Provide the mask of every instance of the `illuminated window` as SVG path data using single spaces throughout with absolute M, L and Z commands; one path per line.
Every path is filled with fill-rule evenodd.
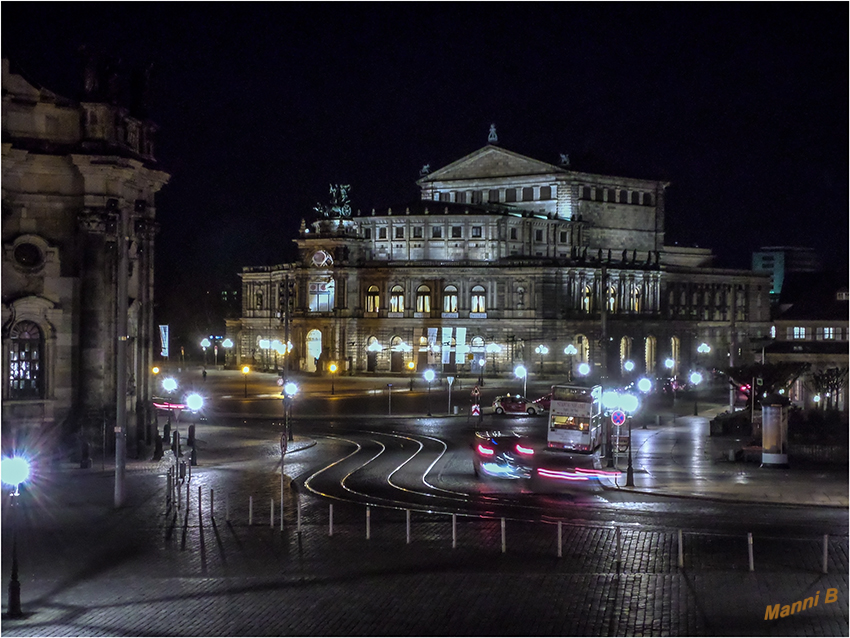
M 471 312 L 476 313 L 482 313 L 486 312 L 485 293 L 485 289 L 481 286 L 477 286 L 472 287 L 471 296 Z
M 805 327 L 792 327 L 792 339 L 806 339 L 806 331 Z
M 585 313 L 591 313 L 593 308 L 592 299 L 592 288 L 588 285 L 584 287 L 582 299 L 582 308 Z
M 831 327 L 824 327 L 823 330 L 823 338 L 826 340 L 831 340 L 836 339 L 835 328 Z
M 608 291 L 607 306 L 608 312 L 616 312 L 617 310 L 616 288 L 613 286 L 609 286 Z
M 9 369 L 9 381 L 10 399 L 32 399 L 43 398 L 43 369 L 41 363 L 43 356 L 43 344 L 41 331 L 37 325 L 30 321 L 21 321 L 14 326 L 10 332 Z
M 394 313 L 400 313 L 404 312 L 404 297 L 403 288 L 397 284 L 391 289 L 390 307 L 390 311 Z
M 310 310 L 314 312 L 330 312 L 333 310 L 335 285 L 332 278 L 328 281 L 313 281 L 309 283 L 308 292 L 308 301 Z
M 366 312 L 372 312 L 370 313 L 378 312 L 380 304 L 380 294 L 377 286 L 370 286 L 367 291 L 366 296 Z
M 445 287 L 443 295 L 443 312 L 450 313 L 458 313 L 458 292 L 456 287 L 451 285 Z
M 482 230 L 483 230 L 481 226 L 473 226 L 471 229 L 471 236 L 474 238 L 481 238 L 482 236 Z
M 639 285 L 633 285 L 631 290 L 630 301 L 630 307 L 633 312 L 641 312 L 642 309 L 641 304 L 642 297 L 641 293 L 641 289 Z
M 427 313 L 431 311 L 431 292 L 429 286 L 423 285 L 418 287 L 416 295 L 416 312 L 423 313 Z

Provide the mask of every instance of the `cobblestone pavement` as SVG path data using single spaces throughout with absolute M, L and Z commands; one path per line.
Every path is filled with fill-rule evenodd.
M 113 482 L 109 473 L 55 472 L 52 502 L 39 502 L 35 495 L 25 495 L 17 512 L 23 619 L 3 619 L 2 632 L 8 636 L 60 635 L 848 635 L 848 537 L 829 538 L 827 574 L 822 574 L 822 539 L 754 538 L 754 572 L 749 571 L 747 538 L 688 533 L 683 536 L 683 568 L 679 569 L 677 533 L 605 526 L 562 526 L 559 558 L 558 525 L 482 518 L 412 512 L 409 529 L 405 511 L 364 507 L 337 503 L 330 526 L 330 507 L 311 496 L 284 489 L 284 518 L 281 530 L 279 499 L 270 525 L 271 499 L 254 502 L 252 526 L 245 500 L 229 503 L 229 521 L 220 495 L 211 518 L 208 477 L 222 473 L 197 470 L 188 486 L 182 486 L 180 510 L 166 500 L 165 481 L 159 466 L 144 463 L 128 473 L 128 504 L 115 512 L 91 504 L 109 502 Z M 803 600 L 818 593 L 819 605 L 788 617 L 765 621 L 766 606 Z M 9 508 L 4 511 L 4 559 L 10 545 Z M 301 534 L 297 530 L 297 497 L 312 505 L 303 510 Z M 279 474 L 269 477 L 269 494 L 279 494 Z M 4 584 L 10 577 L 9 560 L 2 561 Z M 828 589 L 836 590 L 836 602 L 826 603 Z

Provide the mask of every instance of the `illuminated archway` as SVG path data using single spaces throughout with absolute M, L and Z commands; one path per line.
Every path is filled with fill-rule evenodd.
M 322 332 L 316 329 L 308 331 L 306 339 L 306 346 L 307 354 L 304 368 L 306 372 L 315 372 L 317 369 L 317 361 L 321 355 L 322 351 Z

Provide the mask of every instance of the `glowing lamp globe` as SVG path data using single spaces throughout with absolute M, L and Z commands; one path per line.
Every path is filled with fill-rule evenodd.
M 188 395 L 186 399 L 186 404 L 188 408 L 192 411 L 196 411 L 200 410 L 203 406 L 204 400 L 198 393 L 193 393 Z
M 22 457 L 5 457 L 0 462 L 0 479 L 4 484 L 16 487 L 27 480 L 30 474 L 30 467 L 28 462 Z

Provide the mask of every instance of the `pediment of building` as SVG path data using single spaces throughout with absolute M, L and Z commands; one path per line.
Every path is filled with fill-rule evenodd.
M 421 185 L 433 182 L 495 177 L 501 177 L 563 173 L 568 172 L 560 167 L 515 153 L 494 145 L 488 145 L 460 159 L 421 178 L 417 183 Z

